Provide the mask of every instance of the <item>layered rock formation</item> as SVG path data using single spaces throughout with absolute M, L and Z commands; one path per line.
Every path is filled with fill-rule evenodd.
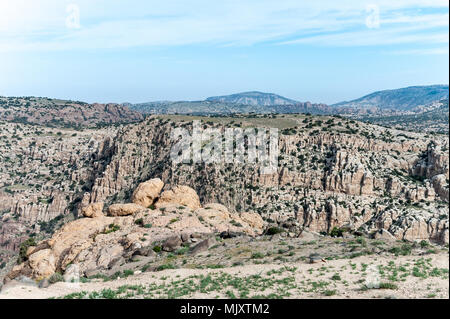
M 68 216 L 72 212 L 76 214 L 76 209 L 83 193 L 90 189 L 97 173 L 101 174 L 111 155 L 112 138 L 115 134 L 115 128 L 111 128 L 91 130 L 54 129 L 45 127 L 11 123 L 0 123 L 0 248 L 16 251 L 22 241 L 26 239 L 31 233 L 50 232 L 56 224 L 56 220 L 63 216 Z
M 121 131 L 115 141 L 114 153 L 103 175 L 95 180 L 91 193 L 85 197 L 87 202 L 125 200 L 129 198 L 137 182 L 160 175 L 168 187 L 180 184 L 191 185 L 203 201 L 221 202 L 235 212 L 248 211 L 257 212 L 267 221 L 285 225 L 295 236 L 305 227 L 318 232 L 329 232 L 334 227 L 345 227 L 350 225 L 352 229 L 371 233 L 383 228 L 399 239 L 424 239 L 448 244 L 448 138 L 389 129 L 335 117 L 293 116 L 280 115 L 270 118 L 264 117 L 264 123 L 257 116 L 253 118 L 208 120 L 202 122 L 203 127 L 223 129 L 240 123 L 238 127 L 251 127 L 258 126 L 275 127 L 289 124 L 290 128 L 282 128 L 279 140 L 279 169 L 272 174 L 265 174 L 257 165 L 220 163 L 172 164 L 169 152 L 174 143 L 169 136 L 175 126 L 191 129 L 191 124 L 186 117 L 155 117 Z
M 201 203 L 219 203 L 228 207 L 231 213 L 257 212 L 266 222 L 284 227 L 290 236 L 296 236 L 305 228 L 318 232 L 328 233 L 335 227 L 357 230 L 371 235 L 382 228 L 397 239 L 430 240 L 440 243 L 448 243 L 448 208 L 449 188 L 448 137 L 393 130 L 336 117 L 297 115 L 255 116 L 228 118 L 202 118 L 202 128 L 214 128 L 279 127 L 279 168 L 271 174 L 264 173 L 258 165 L 221 163 L 173 164 L 170 158 L 170 151 L 175 142 L 170 135 L 175 127 L 183 127 L 191 131 L 193 117 L 169 116 L 152 117 L 141 123 L 113 128 L 90 130 L 62 130 L 2 122 L 0 182 L 0 246 L 16 252 L 28 235 L 48 236 L 66 220 L 55 221 L 61 216 L 70 217 L 72 212 L 77 216 L 101 217 L 105 215 L 96 203 L 104 202 L 110 214 L 117 216 L 132 216 L 142 208 L 159 208 L 183 197 L 183 205 L 196 212 Z M 178 185 L 188 185 L 193 189 L 191 193 Z
M 138 112 L 131 110 L 125 106 L 117 104 L 102 104 L 96 103 L 92 104 L 76 101 L 69 101 L 36 97 L 0 97 L 0 120 L 22 123 L 45 125 L 53 127 L 94 127 L 98 125 L 117 123 L 128 123 L 142 120 L 143 116 Z

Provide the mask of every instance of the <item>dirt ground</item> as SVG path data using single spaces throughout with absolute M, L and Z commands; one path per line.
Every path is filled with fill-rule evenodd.
M 143 266 L 148 260 L 140 260 L 122 265 L 123 272 L 113 277 L 103 276 L 96 276 L 78 283 L 57 282 L 46 288 L 38 288 L 37 284 L 14 281 L 4 286 L 0 294 L 0 299 L 81 298 L 293 298 L 429 298 L 449 298 L 449 261 L 448 248 L 418 247 L 407 250 L 402 242 L 384 243 L 378 241 L 351 239 L 320 239 L 307 242 L 294 239 L 272 239 L 248 240 L 243 238 L 225 240 L 197 256 L 169 254 L 165 253 L 158 256 L 151 261 L 151 265 L 159 265 L 158 269 Z M 312 253 L 318 253 L 321 258 L 312 264 L 308 256 Z

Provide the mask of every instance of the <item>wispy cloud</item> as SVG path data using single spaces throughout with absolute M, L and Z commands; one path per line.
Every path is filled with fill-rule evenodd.
M 449 48 L 447 47 L 444 47 L 440 48 L 435 48 L 419 49 L 401 50 L 393 51 L 389 52 L 389 54 L 400 55 L 448 55 L 449 53 Z
M 165 2 L 147 1 L 91 1 L 83 0 L 75 1 L 43 0 L 38 3 L 24 0 L 1 0 L 0 5 L 0 51 L 99 49 L 122 48 L 145 46 L 173 46 L 199 44 L 226 45 L 250 45 L 263 42 L 270 42 L 287 45 L 302 44 L 328 46 L 386 45 L 410 43 L 421 45 L 448 43 L 448 1 L 435 0 L 363 1 L 333 1 L 329 0 L 317 2 L 288 0 L 284 1 L 253 0 L 241 1 L 169 1 Z M 67 16 L 66 8 L 69 3 L 75 3 L 80 9 L 80 29 L 68 29 L 65 23 Z M 372 30 L 366 26 L 368 4 L 378 5 L 380 14 L 380 27 Z

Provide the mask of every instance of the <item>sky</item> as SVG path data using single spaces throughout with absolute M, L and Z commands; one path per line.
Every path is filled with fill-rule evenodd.
M 378 90 L 399 88 L 414 85 L 449 84 L 449 0 L 317 0 L 313 1 L 273 0 L 169 0 L 165 1 L 131 0 L 0 0 L 0 96 L 42 96 L 91 102 L 129 102 L 134 103 L 161 100 L 201 100 L 207 97 L 254 90 L 279 94 L 296 100 L 330 104 L 359 97 Z

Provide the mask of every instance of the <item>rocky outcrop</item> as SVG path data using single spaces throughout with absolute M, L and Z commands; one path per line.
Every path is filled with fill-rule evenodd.
M 67 271 L 69 266 L 76 265 L 82 275 L 109 269 L 135 255 L 149 254 L 144 252 L 152 249 L 156 244 L 166 251 L 175 251 L 184 241 L 188 241 L 197 234 L 211 235 L 218 234 L 224 231 L 229 232 L 246 234 L 252 236 L 262 234 L 265 224 L 257 213 L 245 213 L 241 214 L 231 213 L 223 206 L 219 204 L 210 204 L 203 208 L 192 209 L 188 206 L 167 205 L 163 207 L 151 209 L 132 203 L 129 204 L 114 204 L 109 207 L 109 213 L 114 206 L 113 211 L 117 213 L 116 217 L 104 216 L 83 218 L 67 223 L 50 238 L 29 249 L 26 261 L 15 267 L 7 276 L 7 281 L 23 275 L 38 280 L 49 277 L 56 272 L 63 273 Z
M 206 251 L 211 247 L 217 243 L 215 237 L 210 237 L 206 239 L 197 244 L 193 247 L 190 249 L 189 253 L 193 255 L 196 255 Z
M 138 121 L 143 119 L 143 115 L 138 112 L 131 110 L 127 107 L 119 104 L 100 104 L 98 103 L 90 104 L 82 102 L 54 100 L 45 98 L 33 97 L 0 97 L 0 120 L 13 121 L 19 121 L 32 124 L 46 125 L 58 127 L 73 126 L 78 126 L 93 127 L 98 124 L 123 123 L 128 123 Z
M 164 185 L 164 183 L 158 178 L 141 183 L 138 186 L 133 193 L 131 198 L 133 203 L 140 205 L 146 208 L 153 204 L 159 195 Z
M 444 174 L 440 174 L 432 177 L 431 181 L 435 191 L 439 196 L 440 198 L 444 199 L 449 200 L 449 189 L 448 176 L 447 178 Z
M 187 185 L 195 190 L 202 202 L 218 202 L 228 207 L 230 212 L 237 213 L 244 211 L 257 212 L 263 220 L 285 226 L 297 235 L 304 227 L 316 232 L 329 232 L 335 227 L 352 227 L 370 233 L 383 228 L 378 220 L 400 226 L 399 230 L 391 232 L 398 238 L 426 237 L 430 240 L 444 244 L 445 236 L 437 235 L 432 221 L 442 218 L 441 227 L 448 221 L 448 209 L 441 201 L 448 202 L 448 165 L 445 158 L 448 154 L 448 139 L 440 136 L 428 137 L 423 134 L 394 130 L 339 118 L 304 116 L 294 119 L 298 125 L 292 128 L 293 133 L 279 135 L 279 157 L 278 170 L 269 174 L 264 173 L 257 165 L 217 163 L 213 165 L 202 163 L 173 165 L 170 159 L 170 150 L 174 142 L 170 139 L 170 133 L 175 125 L 191 129 L 190 123 L 150 118 L 144 122 L 120 132 L 117 147 L 104 174 L 94 182 L 93 190 L 90 194 L 90 202 L 101 201 L 128 200 L 127 196 L 138 183 L 157 175 L 165 182 L 165 189 L 172 189 L 177 185 Z M 426 235 L 411 231 L 403 236 L 409 226 L 401 221 L 404 215 L 416 214 L 416 210 L 428 212 Z M 224 129 L 220 125 L 208 123 L 204 127 Z M 161 198 L 154 205 L 165 203 Z M 397 212 L 395 216 L 390 215 L 390 211 Z M 274 122 L 284 120 L 278 117 Z M 131 157 L 130 153 L 140 153 Z
M 129 203 L 125 204 L 114 204 L 108 207 L 108 215 L 111 216 L 122 216 L 133 215 L 142 210 L 143 208 L 142 206 L 137 204 L 131 203 Z
M 51 249 L 43 249 L 32 253 L 28 258 L 28 262 L 29 266 L 32 270 L 32 276 L 39 279 L 42 278 L 46 278 L 50 276 L 55 272 L 56 268 L 56 260 Z
M 59 129 L 14 123 L 0 123 L 0 129 L 6 138 L 0 141 L 0 248 L 16 251 L 22 242 L 32 233 L 45 235 L 52 232 L 56 226 L 60 225 L 63 219 L 77 213 L 77 209 L 81 203 L 82 194 L 90 190 L 91 186 L 97 175 L 101 173 L 108 162 L 111 155 L 113 144 L 111 137 L 115 135 L 117 128 L 112 127 L 103 129 L 81 131 L 74 129 Z M 83 206 L 89 204 L 88 200 Z
M 449 167 L 448 144 L 445 144 L 432 142 L 428 146 L 426 151 L 422 154 L 420 159 L 412 169 L 412 173 L 417 176 L 430 180 L 434 191 L 441 200 L 449 201 Z M 447 151 L 443 151 L 444 148 Z
M 139 209 L 128 204 L 111 209 L 113 217 L 125 214 L 133 218 L 149 207 L 174 209 L 184 206 L 209 218 L 199 203 L 219 203 L 226 206 L 227 215 L 220 206 L 212 209 L 221 212 L 217 219 L 233 215 L 234 223 L 257 225 L 262 221 L 284 227 L 295 237 L 305 228 L 315 232 L 329 232 L 335 227 L 348 227 L 370 233 L 384 228 L 399 239 L 425 238 L 444 244 L 448 235 L 448 136 L 428 135 L 384 128 L 342 118 L 299 115 L 258 118 L 254 117 L 221 119 L 220 123 L 229 127 L 258 125 L 289 128 L 279 130 L 279 155 L 278 169 L 268 174 L 253 163 L 195 163 L 173 164 L 170 157 L 170 151 L 174 143 L 170 133 L 177 126 L 192 130 L 191 123 L 174 116 L 173 120 L 151 117 L 141 123 L 95 130 L 66 130 L 59 135 L 54 129 L 0 123 L 2 131 L 13 143 L 0 142 L 1 160 L 0 181 L 0 245 L 17 251 L 21 242 L 28 237 L 27 232 L 49 235 L 63 222 L 53 223 L 60 216 L 83 215 L 82 207 L 104 201 L 107 212 L 111 204 L 124 203 L 140 206 Z M 207 128 L 225 129 L 218 121 L 208 119 L 201 124 Z M 243 212 L 257 213 L 262 220 L 249 220 Z M 161 183 L 148 183 L 155 176 L 160 177 Z M 190 226 L 197 225 L 195 219 L 186 219 Z M 21 140 L 15 137 L 22 128 L 24 133 Z M 180 185 L 189 185 L 189 189 L 175 189 Z M 163 194 L 154 195 L 160 191 L 163 182 Z M 422 215 L 423 221 L 412 217 Z M 11 171 L 17 172 L 16 176 L 9 176 Z M 174 222 L 173 227 L 184 227 Z
M 104 203 L 102 202 L 98 203 L 93 203 L 83 207 L 82 208 L 81 210 L 84 217 L 88 217 L 95 218 L 104 216 L 103 211 Z
M 373 234 L 373 238 L 380 240 L 390 241 L 394 241 L 397 240 L 390 232 L 384 229 L 379 229 L 381 230 L 377 231 Z
M 156 207 L 163 207 L 169 205 L 183 205 L 188 207 L 194 210 L 200 208 L 200 200 L 195 190 L 187 186 L 183 185 L 181 186 L 177 186 L 170 190 L 163 192 L 156 203 Z

